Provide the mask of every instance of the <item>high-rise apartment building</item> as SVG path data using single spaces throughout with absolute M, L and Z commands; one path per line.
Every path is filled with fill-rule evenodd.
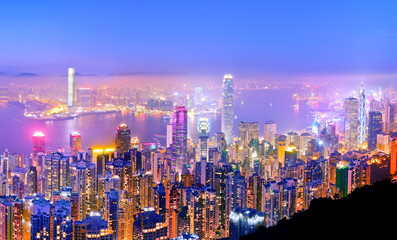
M 108 229 L 112 231 L 113 231 L 114 235 L 118 237 L 118 225 L 119 199 L 119 192 L 114 189 L 110 189 L 110 191 L 106 192 L 105 209 L 105 219 L 108 223 Z
M 44 191 L 46 199 L 51 199 L 54 191 L 60 191 L 63 186 L 69 186 L 69 167 L 70 161 L 68 156 L 62 154 L 62 153 L 57 152 L 50 155 L 45 155 L 44 174 L 45 178 L 43 179 Z
M 103 220 L 99 212 L 92 212 L 83 220 L 74 222 L 74 235 L 73 239 L 76 240 L 112 240 L 116 238 L 112 230 L 109 229 L 107 221 Z

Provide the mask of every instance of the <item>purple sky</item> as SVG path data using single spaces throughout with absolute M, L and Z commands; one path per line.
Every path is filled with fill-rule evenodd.
M 85 74 L 107 75 L 112 72 L 183 72 L 191 75 L 221 75 L 228 72 L 249 78 L 259 78 L 263 76 L 288 76 L 367 75 L 393 74 L 397 72 L 397 1 L 384 1 L 380 4 L 375 1 L 209 1 L 103 1 L 83 1 L 4 1 L 0 3 L 0 72 L 15 74 L 22 72 L 32 72 L 41 75 L 64 75 L 68 66 L 74 66 L 77 72 Z

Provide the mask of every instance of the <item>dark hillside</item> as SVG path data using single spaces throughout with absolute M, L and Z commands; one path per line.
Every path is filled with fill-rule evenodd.
M 392 184 L 389 179 L 355 190 L 347 197 L 339 200 L 321 199 L 313 200 L 308 210 L 303 212 L 297 213 L 289 220 L 282 219 L 276 226 L 268 228 L 261 227 L 255 234 L 244 236 L 241 240 L 256 239 L 327 239 L 331 238 L 336 239 L 372 239 L 372 236 L 382 240 L 384 238 L 393 239 L 397 238 L 397 183 Z

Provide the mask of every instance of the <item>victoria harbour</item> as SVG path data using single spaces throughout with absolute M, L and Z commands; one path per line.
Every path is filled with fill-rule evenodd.
M 131 135 L 137 137 L 144 142 L 159 142 L 165 146 L 166 125 L 170 122 L 162 119 L 162 114 L 150 115 L 142 113 L 125 112 L 121 112 L 87 115 L 68 120 L 42 121 L 32 120 L 23 116 L 24 110 L 19 107 L 0 102 L 0 117 L 2 120 L 0 127 L 0 135 L 7 136 L 11 138 L 0 138 L 0 150 L 8 149 L 11 152 L 23 153 L 28 154 L 32 146 L 31 139 L 32 134 L 36 131 L 41 131 L 45 133 L 49 143 L 49 147 L 55 149 L 59 147 L 64 149 L 69 147 L 69 134 L 74 131 L 80 132 L 84 137 L 82 140 L 82 147 L 85 148 L 102 146 L 106 147 L 110 147 L 114 145 L 114 132 L 116 127 L 122 123 L 126 123 L 132 130 Z M 298 131 L 310 126 L 313 120 L 313 117 L 305 102 L 300 102 L 300 111 L 295 111 L 293 107 L 294 103 L 292 96 L 295 92 L 291 89 L 279 89 L 275 90 L 243 90 L 235 101 L 236 117 L 235 122 L 242 121 L 258 121 L 262 126 L 265 121 L 278 121 L 280 132 Z M 211 134 L 221 131 L 221 117 L 219 113 L 208 115 L 210 123 Z M 197 122 L 201 116 L 199 114 L 189 116 L 189 132 L 193 137 L 197 137 Z M 235 124 L 235 132 L 238 133 L 237 124 Z M 95 129 L 94 133 L 91 129 Z

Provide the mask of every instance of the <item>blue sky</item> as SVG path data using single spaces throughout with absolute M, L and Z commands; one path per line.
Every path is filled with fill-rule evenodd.
M 230 72 L 254 77 L 264 75 L 334 74 L 397 73 L 397 2 L 387 1 L 226 1 L 219 0 L 181 1 L 68 1 L 1 1 L 0 6 L 0 71 L 21 72 L 33 72 L 41 74 L 64 74 L 67 67 L 74 66 L 80 73 L 107 74 L 111 72 L 131 72 L 142 71 L 153 72 L 164 71 L 175 72 L 180 71 L 192 74 L 216 74 Z

